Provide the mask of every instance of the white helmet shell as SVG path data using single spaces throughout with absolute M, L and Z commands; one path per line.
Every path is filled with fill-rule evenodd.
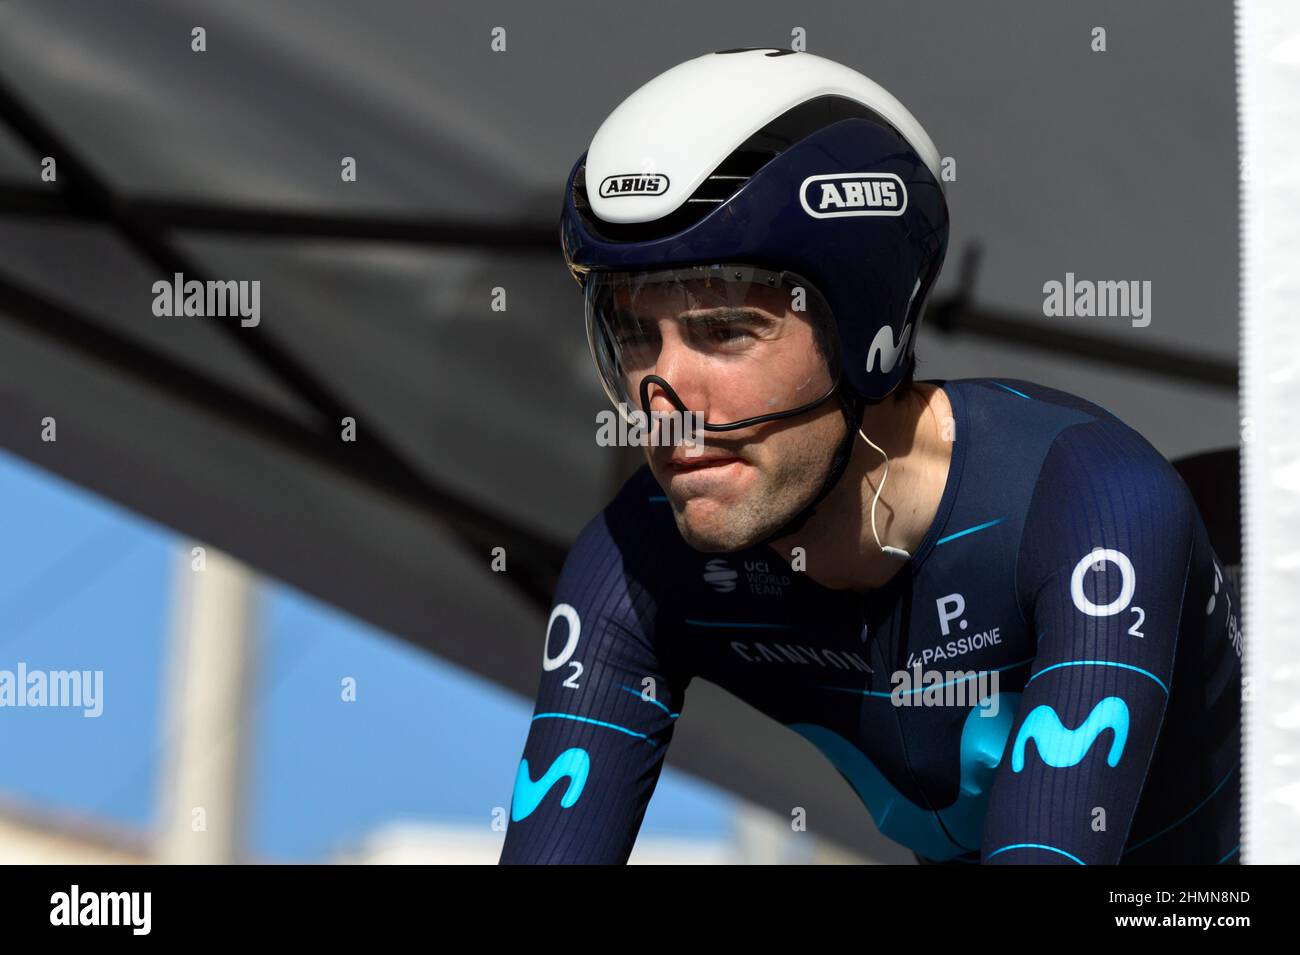
M 823 96 L 841 96 L 864 104 L 896 128 L 918 154 L 943 189 L 939 153 L 920 123 L 892 94 L 867 77 L 839 63 L 807 53 L 758 49 L 707 54 L 676 66 L 636 90 L 611 113 L 597 131 L 587 152 L 586 171 L 589 201 L 596 217 L 611 223 L 647 222 L 662 218 L 681 206 L 729 154 L 758 130 L 801 103 Z

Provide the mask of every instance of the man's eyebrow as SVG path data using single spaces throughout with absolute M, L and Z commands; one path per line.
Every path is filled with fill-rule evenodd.
M 737 306 L 726 305 L 703 309 L 699 309 L 694 312 L 679 316 L 680 320 L 705 322 L 723 320 L 730 318 L 739 317 L 766 322 L 772 322 L 777 320 L 776 316 L 756 306 L 742 305 Z
M 704 324 L 737 319 L 768 323 L 776 322 L 780 318 L 757 306 L 745 305 L 720 305 L 704 308 L 679 312 L 671 318 L 678 322 Z M 657 326 L 663 316 L 635 312 L 631 307 L 619 307 L 614 310 L 614 318 L 620 324 L 634 324 L 640 326 Z

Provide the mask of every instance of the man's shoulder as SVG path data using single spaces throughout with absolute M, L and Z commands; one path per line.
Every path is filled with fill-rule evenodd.
M 667 496 L 654 478 L 653 474 L 648 465 L 642 464 L 624 482 L 614 496 L 588 524 L 601 524 L 615 531 L 625 528 L 641 533 L 664 530 L 675 527 Z
M 1063 518 L 1068 513 L 1091 515 L 1091 520 L 1102 521 L 1123 514 L 1128 521 L 1148 521 L 1182 529 L 1197 511 L 1187 486 L 1171 463 L 1143 435 L 1097 403 L 1069 393 L 1022 380 L 1000 379 L 967 379 L 956 383 L 971 410 L 973 445 L 995 444 L 1006 450 L 1007 461 L 1015 462 L 1017 454 L 1024 473 L 1033 475 L 1033 496 L 1042 511 Z M 1045 532 L 1054 533 L 1052 520 L 1041 524 Z
M 961 491 L 988 504 L 1017 501 L 1026 511 L 1033 500 L 1051 512 L 1110 512 L 1139 500 L 1184 522 L 1191 496 L 1176 470 L 1144 436 L 1099 404 L 1079 396 L 1024 380 L 976 378 L 945 382 L 945 391 L 954 402 L 957 419 L 965 422 L 966 434 L 957 433 L 958 444 L 965 441 L 965 476 Z
M 967 406 L 970 414 L 983 417 L 991 414 L 999 420 L 1012 422 L 1029 418 L 1055 420 L 1063 425 L 1093 420 L 1122 423 L 1118 418 L 1098 403 L 1074 394 L 1025 380 L 1008 378 L 968 378 L 947 381 L 943 383 L 946 394 L 956 392 Z
M 969 378 L 944 383 L 946 392 L 960 402 L 969 428 L 968 440 L 975 452 L 993 453 L 1022 465 L 1073 454 L 1087 458 L 1087 470 L 1096 475 L 1146 469 L 1177 481 L 1176 472 L 1143 435 L 1098 403 L 1078 395 L 1024 380 L 1000 378 Z
M 686 547 L 677 530 L 667 498 L 647 465 L 641 465 L 624 483 L 612 499 L 584 526 L 571 549 L 568 561 L 616 563 L 640 576 L 648 570 L 669 565 L 672 550 Z

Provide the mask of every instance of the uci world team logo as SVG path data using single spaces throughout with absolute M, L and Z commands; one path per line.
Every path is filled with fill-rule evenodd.
M 811 176 L 804 180 L 800 188 L 800 202 L 805 211 L 814 218 L 830 218 L 846 216 L 901 216 L 907 208 L 907 191 L 901 179 L 892 173 L 843 173 Z
M 704 566 L 703 580 L 720 593 L 728 593 L 735 590 L 739 576 L 738 572 L 724 559 L 719 558 L 708 561 Z
M 645 174 L 624 174 L 607 176 L 600 184 L 599 195 L 604 198 L 628 196 L 660 195 L 668 191 L 669 181 L 667 175 L 647 173 Z

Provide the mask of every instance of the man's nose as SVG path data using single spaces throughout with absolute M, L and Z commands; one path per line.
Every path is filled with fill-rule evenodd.
M 678 409 L 670 399 L 665 389 L 655 382 L 649 383 L 650 411 L 664 413 L 679 410 L 704 413 L 707 419 L 708 405 L 707 384 L 704 363 L 697 352 L 688 346 L 674 328 L 673 332 L 665 332 L 653 373 L 665 380 L 685 407 Z

